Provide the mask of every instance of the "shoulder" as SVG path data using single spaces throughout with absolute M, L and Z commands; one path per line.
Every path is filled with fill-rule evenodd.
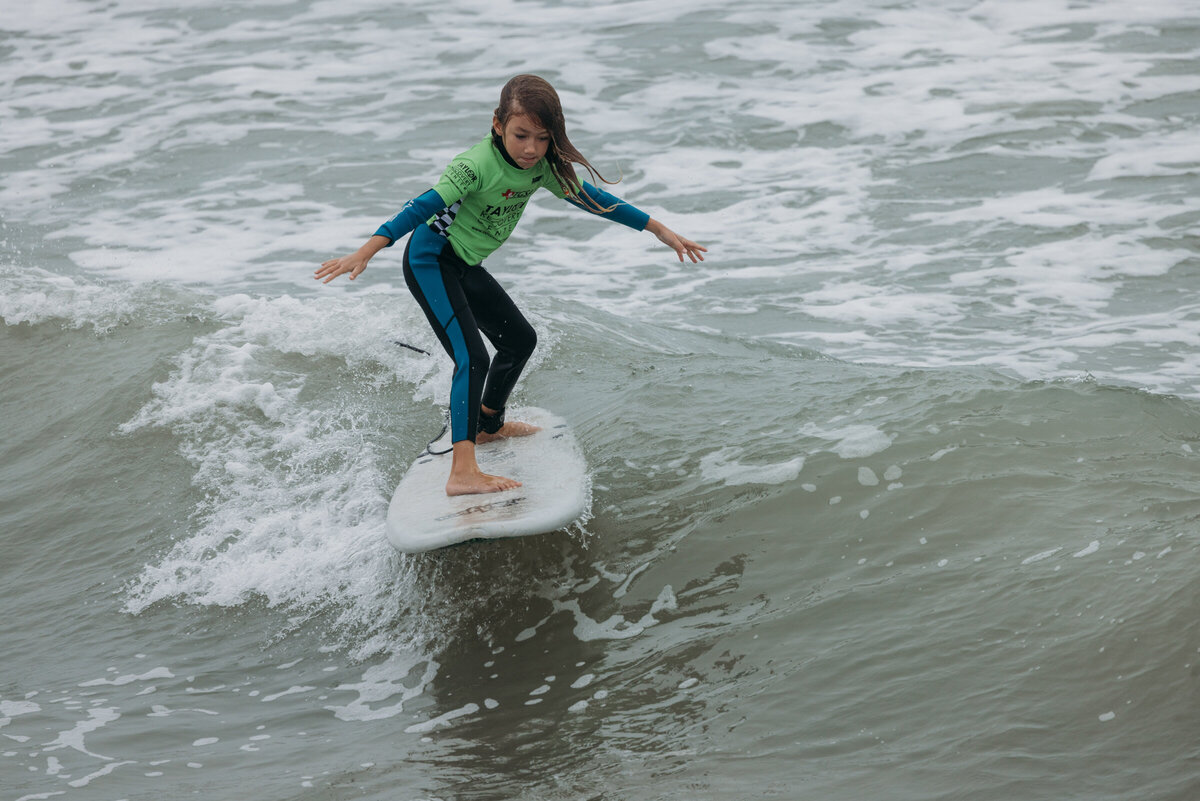
M 463 194 L 478 188 L 483 183 L 483 176 L 489 169 L 490 154 L 484 146 L 490 144 L 486 139 L 454 157 L 443 173 L 441 181 L 451 184 Z
M 452 161 L 447 171 L 453 170 L 460 174 L 460 178 L 469 180 L 472 186 L 477 187 L 487 183 L 499 173 L 504 173 L 507 166 L 502 157 L 497 151 L 489 135 L 472 147 L 456 156 Z
M 486 137 L 456 156 L 453 161 L 465 160 L 478 165 L 493 159 L 492 152 L 493 148 L 491 142 L 490 137 Z
M 544 158 L 537 167 L 540 171 L 540 185 L 551 192 L 557 197 L 561 199 L 566 197 L 567 193 L 564 188 L 557 173 L 551 164 Z M 576 195 L 582 190 L 577 181 L 573 186 Z

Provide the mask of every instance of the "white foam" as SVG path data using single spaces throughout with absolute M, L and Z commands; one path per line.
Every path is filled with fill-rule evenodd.
M 326 706 L 338 719 L 348 721 L 370 721 L 390 718 L 403 713 L 405 703 L 420 696 L 437 675 L 440 665 L 436 662 L 413 654 L 393 654 L 385 662 L 368 667 L 358 682 L 339 685 L 337 690 L 354 692 L 357 696 L 346 704 Z M 391 704 L 379 704 L 394 699 Z
M 228 14 L 215 26 L 171 26 L 154 4 L 139 0 L 99 9 L 73 0 L 43 0 L 13 20 L 0 104 L 0 153 L 11 157 L 0 190 L 18 269 L 28 269 L 34 245 L 85 271 L 126 279 L 303 292 L 318 261 L 355 246 L 407 199 L 430 186 L 446 161 L 487 124 L 503 74 L 477 53 L 502 38 L 512 52 L 538 52 L 538 67 L 558 83 L 574 140 L 606 171 L 627 176 L 617 191 L 712 248 L 709 263 L 679 265 L 649 237 L 589 219 L 544 193 L 493 265 L 522 295 L 570 297 L 614 313 L 691 326 L 700 315 L 714 331 L 736 316 L 752 320 L 769 304 L 795 326 L 774 336 L 851 360 L 926 366 L 982 363 L 1030 377 L 1059 377 L 1085 359 L 1096 376 L 1196 395 L 1200 357 L 1158 355 L 1147 341 L 1174 337 L 1185 355 L 1200 328 L 1180 301 L 1151 316 L 1133 314 L 1103 333 L 1123 347 L 1103 347 L 1072 335 L 1128 308 L 1163 305 L 1153 286 L 1130 279 L 1166 275 L 1191 254 L 1179 236 L 1200 202 L 1185 184 L 1200 171 L 1180 99 L 1193 89 L 1196 51 L 1164 35 L 1162 48 L 1125 46 L 1130 33 L 1149 42 L 1183 15 L 1178 3 L 1050 2 L 976 3 L 966 15 L 957 7 L 775 2 L 736 8 L 711 0 L 688 4 L 689 15 L 721 19 L 690 51 L 673 46 L 646 53 L 650 68 L 625 55 L 642 47 L 625 5 L 520 5 L 461 0 L 400 25 L 379 24 L 399 11 L 374 2 L 318 2 L 268 23 L 254 14 Z M 402 294 L 394 249 L 355 284 L 325 294 Z M 679 15 L 673 4 L 634 3 L 642 24 Z M 831 17 L 847 21 L 847 35 L 828 34 Z M 38 312 L 27 298 L 12 318 Z M 182 8 L 209 12 L 199 0 Z
M 894 435 L 888 435 L 875 426 L 862 424 L 824 428 L 810 422 L 800 428 L 799 433 L 804 436 L 820 439 L 828 443 L 825 449 L 845 459 L 862 459 L 875 455 L 887 449 L 894 439 Z
M 469 703 L 462 707 L 448 712 L 424 722 L 406 727 L 404 731 L 410 734 L 426 733 L 442 727 L 447 727 L 456 719 L 478 713 L 480 709 L 479 704 Z
M 678 609 L 678 602 L 671 585 L 665 585 L 651 605 L 650 609 L 638 622 L 638 626 L 644 629 L 658 624 L 658 619 L 654 616 L 665 611 L 674 611 Z
M 125 608 L 136 615 L 162 600 L 235 607 L 254 597 L 295 610 L 301 619 L 317 610 L 338 609 L 343 629 L 364 652 L 387 645 L 390 615 L 412 620 L 410 602 L 419 608 L 429 600 L 417 594 L 405 601 L 404 582 L 396 583 L 400 560 L 383 537 L 390 462 L 380 464 L 381 449 L 394 442 L 394 432 L 366 431 L 363 421 L 376 412 L 353 392 L 307 399 L 303 394 L 310 377 L 308 365 L 319 359 L 341 362 L 355 381 L 377 386 L 405 384 L 417 403 L 446 397 L 451 361 L 421 355 L 393 344 L 398 337 L 438 352 L 427 325 L 409 310 L 399 311 L 383 297 L 375 299 L 261 297 L 238 294 L 212 299 L 212 314 L 221 327 L 200 337 L 178 357 L 176 368 L 120 431 L 132 437 L 147 429 L 166 429 L 179 440 L 181 453 L 195 466 L 194 483 L 205 493 L 191 529 L 181 534 L 167 552 L 157 555 L 130 585 Z M 438 426 L 436 414 L 425 425 Z
M 0 725 L 6 724 L 11 718 L 34 713 L 40 711 L 41 707 L 37 703 L 30 701 L 22 701 L 0 700 Z
M 798 477 L 804 466 L 805 460 L 804 456 L 797 456 L 785 461 L 772 464 L 747 464 L 737 459 L 745 453 L 740 448 L 729 446 L 702 456 L 699 465 L 702 477 L 707 481 L 723 483 L 730 486 L 737 486 L 749 484 L 781 484 L 793 481 Z
M 106 679 L 102 678 L 82 682 L 77 686 L 86 687 L 105 685 L 120 686 L 134 682 L 165 678 L 173 678 L 174 674 L 167 667 L 159 667 L 141 674 L 126 674 L 113 679 Z
M 946 448 L 940 449 L 934 453 L 929 458 L 930 461 L 937 462 L 946 455 L 953 452 L 958 449 L 958 446 L 951 446 Z
M 279 692 L 267 695 L 262 697 L 262 702 L 271 702 L 283 697 L 291 695 L 307 693 L 316 689 L 314 686 L 298 685 L 293 685 L 287 689 Z
M 175 714 L 182 713 L 197 713 L 212 716 L 220 715 L 217 711 L 198 708 L 178 709 L 171 709 L 163 705 L 156 704 L 151 706 L 151 712 L 146 715 L 149 717 L 168 717 Z
M 1062 548 L 1060 547 L 1040 552 L 1026 558 L 1021 561 L 1021 565 L 1029 564 L 1047 559 L 1059 552 Z
M 627 639 L 643 634 L 645 626 L 629 622 L 623 615 L 615 614 L 603 621 L 595 620 L 584 613 L 577 600 L 572 599 L 564 602 L 556 602 L 556 608 L 568 610 L 575 616 L 576 624 L 573 631 L 576 638 L 584 642 Z
M 871 468 L 862 465 L 858 470 L 858 482 L 863 486 L 871 487 L 876 486 L 880 483 L 878 476 Z
M 19 268 L 9 265 L 0 265 L 0 317 L 7 325 L 57 323 L 66 328 L 92 328 L 98 333 L 108 333 L 118 326 L 136 319 L 141 321 L 178 317 L 185 313 L 195 314 L 196 310 L 186 306 L 182 296 L 174 306 L 171 294 L 152 286 L 132 286 L 116 283 L 102 283 L 56 274 L 40 268 Z
M 71 787 L 76 788 L 85 787 L 98 778 L 109 775 L 118 768 L 128 765 L 137 764 L 137 762 L 132 760 L 125 760 L 108 763 L 97 770 L 78 779 L 71 780 L 66 783 Z
M 91 757 L 104 760 L 110 760 L 114 758 L 90 752 L 86 747 L 84 739 L 86 735 L 98 730 L 119 719 L 121 715 L 117 707 L 98 707 L 87 710 L 87 720 L 79 721 L 71 730 L 60 732 L 56 738 L 45 745 L 43 750 L 52 751 L 64 748 L 70 748 Z
M 1091 181 L 1102 181 L 1125 177 L 1136 177 L 1196 175 L 1200 172 L 1200 161 L 1197 157 L 1194 139 L 1185 130 L 1146 134 L 1133 141 L 1114 143 L 1109 150 L 1109 154 L 1096 160 L 1088 177 Z

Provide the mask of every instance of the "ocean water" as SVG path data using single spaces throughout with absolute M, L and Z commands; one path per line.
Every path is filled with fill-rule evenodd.
M 1031 0 L 487 2 L 39 0 L 0 9 L 0 801 L 96 799 L 846 799 L 1195 799 L 1200 794 L 1200 300 L 1200 3 Z M 311 279 L 318 262 L 352 249 L 486 131 L 501 84 L 516 72 L 542 73 L 559 88 L 572 138 L 628 199 L 710 249 L 704 264 L 680 264 L 651 237 L 594 220 L 545 193 L 489 267 L 529 314 L 541 341 L 513 402 L 550 408 L 570 421 L 590 464 L 590 513 L 567 531 L 402 557 L 387 545 L 383 522 L 392 488 L 440 424 L 451 371 L 400 278 L 400 250 L 383 252 L 359 280 L 322 287 Z

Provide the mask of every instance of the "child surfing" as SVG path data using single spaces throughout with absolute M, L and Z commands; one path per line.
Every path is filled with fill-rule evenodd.
M 539 430 L 530 424 L 505 419 L 505 404 L 536 344 L 536 333 L 508 295 L 481 263 L 511 235 L 533 193 L 540 187 L 586 211 L 640 231 L 650 231 L 682 260 L 702 261 L 705 248 L 677 234 L 642 211 L 577 176 L 573 165 L 580 164 L 594 181 L 607 182 L 568 139 L 559 96 L 548 82 L 534 75 L 518 75 L 504 85 L 489 136 L 453 159 L 433 188 L 411 200 L 355 252 L 323 263 L 314 276 L 326 283 L 346 273 L 352 281 L 364 271 L 373 255 L 411 233 L 403 256 L 405 282 L 455 365 L 450 392 L 450 427 L 453 446 L 451 470 L 444 490 L 449 496 L 497 492 L 521 486 L 519 481 L 482 472 L 476 460 L 475 446 L 502 437 L 526 436 Z M 496 355 L 490 361 L 482 336 L 492 343 Z

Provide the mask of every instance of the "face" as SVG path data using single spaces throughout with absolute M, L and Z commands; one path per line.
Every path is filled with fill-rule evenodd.
M 528 115 L 515 115 L 510 117 L 506 125 L 502 126 L 496 117 L 493 123 L 495 132 L 501 136 L 506 150 L 522 169 L 533 168 L 546 154 L 550 144 L 550 133 Z

